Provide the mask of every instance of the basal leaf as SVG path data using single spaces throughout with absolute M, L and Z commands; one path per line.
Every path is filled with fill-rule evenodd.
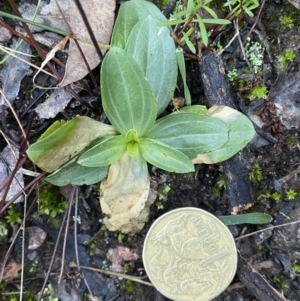
M 58 170 L 48 176 L 45 180 L 53 185 L 60 186 L 64 186 L 69 184 L 76 185 L 91 185 L 95 183 L 99 182 L 107 176 L 109 166 L 93 167 L 87 167 L 77 164 L 76 160 L 72 160 L 63 166 Z
M 31 161 L 32 161 L 42 169 L 48 172 L 52 172 L 74 157 L 78 155 L 95 139 L 102 136 L 116 134 L 116 130 L 113 126 L 107 125 L 84 116 L 79 116 L 67 122 L 62 122 L 61 127 L 56 121 L 42 136 L 40 140 L 30 146 L 26 152 Z
M 229 130 L 228 140 L 226 144 L 220 148 L 206 154 L 200 154 L 192 161 L 195 163 L 216 163 L 224 161 L 228 159 L 234 155 L 242 149 L 251 141 L 254 136 L 255 132 L 253 125 L 249 118 L 244 115 L 236 110 L 229 107 L 223 106 L 215 106 L 210 108 L 208 112 L 209 116 L 216 118 L 223 121 L 227 126 Z
M 100 142 L 91 148 L 86 151 L 80 156 L 78 160 L 78 164 L 85 166 L 92 167 L 106 166 L 111 164 L 119 159 L 126 150 L 126 145 L 125 140 L 123 135 L 114 136 L 104 137 L 103 139 L 99 139 Z
M 155 122 L 157 111 L 157 106 L 154 94 L 148 80 L 146 79 L 143 71 L 137 62 L 128 54 L 120 48 L 113 46 L 103 60 L 101 71 L 101 87 L 103 107 L 106 115 L 110 121 L 120 133 L 125 135 L 128 130 L 137 130 L 138 136 L 142 136 Z
M 111 45 L 120 47 L 125 49 L 126 44 L 129 36 L 134 26 L 141 20 L 143 20 L 150 16 L 159 21 L 166 21 L 165 17 L 157 7 L 153 4 L 147 1 L 143 0 L 132 0 L 126 2 L 121 5 L 116 22 L 114 28 L 111 41 Z
M 185 173 L 189 172 L 194 171 L 194 166 L 186 155 L 172 147 L 152 139 L 146 138 L 141 138 L 140 148 L 140 152 L 142 156 L 146 161 L 155 166 L 162 169 L 170 172 Z
M 220 148 L 228 142 L 228 127 L 224 122 L 217 118 L 208 117 L 204 115 L 192 113 L 181 113 L 180 111 L 177 113 L 171 114 L 156 121 L 155 125 L 144 135 L 149 138 L 171 146 L 177 149 L 192 159 L 199 153 L 206 153 Z
M 158 116 L 162 113 L 171 101 L 177 80 L 177 66 L 174 40 L 170 37 L 170 30 L 166 27 L 158 27 L 156 22 L 159 22 L 150 15 L 148 17 L 138 22 L 133 28 L 128 38 L 125 50 L 127 52 L 137 61 L 145 73 L 146 77 L 149 81 L 157 101 L 158 111 Z

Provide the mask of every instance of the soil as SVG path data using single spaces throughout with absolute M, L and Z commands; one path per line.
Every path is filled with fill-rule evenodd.
M 229 199 L 228 188 L 221 185 L 224 181 L 224 171 L 221 165 L 196 165 L 196 174 L 171 174 L 149 166 L 152 181 L 157 190 L 158 198 L 151 207 L 149 220 L 141 232 L 133 236 L 107 231 L 102 224 L 103 217 L 98 199 L 99 189 L 96 184 L 90 187 L 84 186 L 79 188 L 79 214 L 81 221 L 77 230 L 77 242 L 78 256 L 75 252 L 73 222 L 68 223 L 69 235 L 65 244 L 58 237 L 59 226 L 63 219 L 64 212 L 56 216 L 54 220 L 44 215 L 37 217 L 37 205 L 34 206 L 26 223 L 27 227 L 37 225 L 47 232 L 47 239 L 35 250 L 29 250 L 25 243 L 24 280 L 24 300 L 33 300 L 41 289 L 55 248 L 55 242 L 59 241 L 49 280 L 61 300 L 80 300 L 85 286 L 82 273 L 87 280 L 92 291 L 103 301 L 123 300 L 156 301 L 168 300 L 152 287 L 137 283 L 127 281 L 121 277 L 82 270 L 81 277 L 75 268 L 69 268 L 68 264 L 79 256 L 82 265 L 91 266 L 107 270 L 111 267 L 116 271 L 148 280 L 142 262 L 143 241 L 152 223 L 163 214 L 173 209 L 185 207 L 194 207 L 203 209 L 217 216 L 231 214 L 233 210 Z M 299 127 L 283 125 L 275 112 L 274 116 L 268 115 L 267 106 L 274 100 L 270 97 L 264 102 L 255 100 L 251 103 L 246 101 L 247 114 L 251 115 L 251 110 L 268 116 L 263 129 L 277 139 L 277 143 L 257 139 L 248 145 L 242 154 L 246 156 L 249 176 L 255 174 L 255 164 L 261 168 L 261 180 L 257 174 L 249 182 L 251 193 L 251 205 L 246 211 L 241 209 L 239 213 L 252 212 L 264 212 L 272 215 L 274 221 L 270 224 L 257 226 L 244 224 L 229 227 L 236 241 L 239 257 L 238 271 L 231 285 L 218 297 L 213 301 L 243 301 L 300 300 L 300 227 L 297 223 L 300 219 L 300 138 Z M 298 20 L 290 28 L 280 25 L 279 18 L 284 15 L 291 15 L 296 20 L 300 19 L 300 12 L 289 3 L 277 4 L 271 1 L 267 1 L 262 11 L 262 16 L 257 28 L 259 34 L 250 35 L 253 41 L 259 41 L 261 35 L 269 49 L 273 62 L 265 50 L 263 73 L 257 80 L 264 81 L 271 96 L 285 91 L 278 91 L 278 79 L 288 78 L 292 79 L 299 76 L 300 50 L 300 26 Z M 22 242 L 20 236 L 15 242 L 11 243 L 17 228 L 12 226 L 6 236 L 1 236 L 0 263 L 4 261 L 10 245 L 14 246 L 7 261 L 13 271 L 21 262 Z M 194 105 L 205 103 L 204 89 L 202 82 L 198 61 L 190 61 L 188 65 L 188 77 Z M 237 47 L 229 47 L 221 56 L 227 71 L 236 68 L 240 72 L 245 65 Z M 0 301 L 13 300 L 7 292 L 18 292 L 20 288 L 20 277 L 17 273 L 0 285 Z M 296 58 L 286 72 L 280 74 L 276 68 L 276 57 L 286 49 L 294 49 Z M 19 95 L 19 101 L 14 105 L 20 117 L 26 107 L 31 87 L 29 75 L 23 80 Z M 59 118 L 88 113 L 87 109 L 80 105 L 74 109 L 70 104 Z M 241 32 L 243 39 L 256 19 L 245 18 L 242 23 Z M 225 46 L 233 36 L 233 27 L 231 30 L 219 36 L 221 45 Z M 50 125 L 35 118 L 32 128 L 35 133 Z M 62 286 L 56 283 L 62 267 L 62 260 L 63 250 L 65 261 Z M 231 87 L 238 110 L 242 110 L 237 97 L 237 85 L 233 83 Z M 18 126 L 12 116 L 8 116 L 10 127 L 18 133 Z M 20 119 L 24 126 L 30 123 L 30 111 Z M 93 242 L 88 248 L 82 243 L 92 237 Z M 34 202 L 34 194 L 30 194 L 27 207 Z M 290 92 L 296 94 L 295 99 L 299 102 L 299 90 Z M 248 91 L 246 86 L 242 93 L 245 99 Z M 291 191 L 297 192 L 295 198 L 289 197 Z M 19 210 L 23 210 L 24 203 L 16 205 Z M 70 195 L 70 191 L 63 190 L 62 195 Z M 6 145 L 5 141 L 1 138 L 1 148 Z M 166 187 L 170 188 L 169 193 L 164 193 Z M 267 231 L 255 232 L 267 228 Z M 70 213 L 74 216 L 74 208 Z

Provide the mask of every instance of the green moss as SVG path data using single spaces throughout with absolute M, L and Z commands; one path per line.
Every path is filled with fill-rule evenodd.
M 22 220 L 22 215 L 17 205 L 13 204 L 8 208 L 5 218 L 8 224 L 10 224 L 12 226 L 16 224 L 21 224 Z
M 277 286 L 284 290 L 286 290 L 290 288 L 290 286 L 285 277 L 286 276 L 280 275 L 278 275 L 274 277 L 273 280 L 274 283 L 278 285 Z
M 300 274 L 300 262 L 297 261 L 297 262 L 292 265 L 293 271 L 298 274 Z
M 127 294 L 133 294 L 135 290 L 134 291 L 134 286 L 132 281 L 128 279 L 126 280 L 125 281 L 125 290 Z
M 55 218 L 57 215 L 62 213 L 66 210 L 68 203 L 61 195 L 58 187 L 48 184 L 44 184 L 41 188 L 42 190 L 39 195 L 39 212 L 46 215 L 52 217 L 50 218 Z
M 226 187 L 226 181 L 224 175 L 221 175 L 219 180 L 218 180 L 216 184 L 213 188 L 213 192 L 216 196 L 220 196 L 223 191 Z
M 283 27 L 283 28 L 287 28 L 291 29 L 294 25 L 294 23 L 295 21 L 293 16 L 289 15 L 284 15 L 279 18 L 280 22 Z
M 275 193 L 272 193 L 271 198 L 276 202 L 280 202 L 282 198 L 282 197 L 281 193 L 277 192 L 273 192 Z
M 258 253 L 260 253 L 264 250 L 264 246 L 261 244 L 260 244 L 256 246 L 256 249 Z
M 254 98 L 262 99 L 266 99 L 267 97 L 268 92 L 266 86 L 264 85 L 258 85 L 254 87 L 251 90 L 249 99 L 252 100 L 256 99 Z
M 253 168 L 251 172 L 250 173 L 249 177 L 250 181 L 254 183 L 258 183 L 263 179 L 263 175 L 262 170 L 259 164 L 257 163 L 255 163 Z
M 284 141 L 289 148 L 291 148 L 296 145 L 297 141 L 296 137 L 292 136 L 287 136 L 289 137 L 286 137 Z
M 6 236 L 8 234 L 8 230 L 5 224 L 6 223 L 0 222 L 0 236 Z
M 276 67 L 279 71 L 284 72 L 288 70 L 291 64 L 294 60 L 296 56 L 295 51 L 291 49 L 288 49 L 286 50 L 277 56 L 277 60 Z

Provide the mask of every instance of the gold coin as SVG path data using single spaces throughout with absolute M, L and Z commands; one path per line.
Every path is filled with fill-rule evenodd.
M 188 207 L 174 210 L 163 215 L 155 221 L 149 230 L 145 239 L 143 251 L 143 260 L 144 266 L 149 278 L 154 286 L 165 296 L 176 301 L 207 301 L 212 299 L 219 295 L 231 282 L 235 274 L 237 265 L 237 253 L 234 240 L 228 228 L 217 218 L 211 214 L 201 209 Z

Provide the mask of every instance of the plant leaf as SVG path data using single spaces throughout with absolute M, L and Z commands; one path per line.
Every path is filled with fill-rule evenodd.
M 41 137 L 38 141 L 30 146 L 26 152 L 31 161 L 32 161 L 42 169 L 48 172 L 51 172 L 55 170 L 65 163 L 79 154 L 95 139 L 102 136 L 116 134 L 116 130 L 113 126 L 107 125 L 84 116 L 79 116 L 67 122 L 63 121 L 61 122 L 55 122 Z
M 78 164 L 75 159 L 73 159 L 58 170 L 49 175 L 45 180 L 53 185 L 60 186 L 65 186 L 69 184 L 76 185 L 91 185 L 95 183 L 99 182 L 107 176 L 109 166 L 93 167 L 86 167 Z
M 158 22 L 157 25 L 161 27 L 166 26 L 178 25 L 179 24 L 187 22 L 185 21 L 187 20 L 183 20 L 179 19 L 180 20 L 171 20 Z
M 248 213 L 244 214 L 235 215 L 223 216 L 218 216 L 218 217 L 225 225 L 230 226 L 228 225 L 247 224 L 266 224 L 272 222 L 273 219 L 271 215 L 263 213 Z
M 98 42 L 108 44 L 110 40 L 114 22 L 116 1 L 114 0 L 107 0 L 104 2 L 97 0 L 78 0 L 81 4 L 81 9 L 83 10 L 85 18 L 81 17 L 83 16 L 75 1 L 60 1 L 63 2 L 69 3 L 68 16 L 66 17 L 69 21 L 73 34 L 80 38 L 77 41 L 80 46 L 80 50 L 73 38 L 70 39 L 70 43 L 68 57 L 64 77 L 59 87 L 62 87 L 79 80 L 86 76 L 90 72 L 85 62 L 86 61 L 91 71 L 100 64 L 101 59 L 95 47 L 92 42 L 91 31 L 93 34 L 93 38 Z M 106 51 L 106 49 L 101 48 L 102 56 Z M 50 18 L 45 17 L 41 19 L 48 21 Z M 81 50 L 84 55 L 85 60 L 82 57 Z
M 178 47 L 176 50 L 176 54 L 177 62 L 184 86 L 184 96 L 186 103 L 188 106 L 191 105 L 191 97 L 189 89 L 187 85 L 186 78 L 186 70 L 184 57 L 182 48 Z
M 134 26 L 140 21 L 146 19 L 150 15 L 155 19 L 159 21 L 166 21 L 166 18 L 157 7 L 153 4 L 147 1 L 141 0 L 133 0 L 125 2 L 121 5 L 115 25 L 113 31 L 111 41 L 111 45 L 120 47 L 124 49 L 127 43 L 128 38 Z
M 197 20 L 198 22 L 201 35 L 201 38 L 204 45 L 207 46 L 208 44 L 208 36 L 206 28 L 203 22 L 203 20 L 197 13 Z
M 193 161 L 195 164 L 204 163 L 208 164 L 221 162 L 227 160 L 238 152 L 242 149 L 251 141 L 254 136 L 255 132 L 253 125 L 249 118 L 244 115 L 236 110 L 229 107 L 223 106 L 214 106 L 208 110 L 209 117 L 214 117 L 219 119 L 226 123 L 229 129 L 228 142 L 222 147 L 206 154 L 199 154 Z
M 202 19 L 203 23 L 210 24 L 216 24 L 227 25 L 232 23 L 228 20 L 224 19 Z
M 140 148 L 140 152 L 142 156 L 146 161 L 155 166 L 162 169 L 170 172 L 185 173 L 189 172 L 194 171 L 194 166 L 186 155 L 176 149 L 172 147 L 152 139 L 146 138 L 141 138 Z
M 112 47 L 103 60 L 101 71 L 101 80 L 102 102 L 105 113 L 109 120 L 121 134 L 126 134 L 128 130 L 137 130 L 138 136 L 142 136 L 155 122 L 157 111 L 157 106 L 154 94 L 148 80 L 146 79 L 143 71 L 137 62 L 128 54 L 123 50 L 117 47 Z
M 181 17 L 186 16 L 184 17 L 191 15 L 189 14 L 196 12 L 194 11 L 198 11 L 202 6 L 202 3 L 201 3 L 196 6 L 192 6 L 185 10 L 172 15 L 171 19 L 179 19 Z
M 217 19 L 218 17 L 215 11 L 209 7 L 204 5 L 204 6 L 201 7 L 206 10 L 213 18 Z
M 192 160 L 198 153 L 204 153 L 221 148 L 228 142 L 228 127 L 224 122 L 217 118 L 208 117 L 204 115 L 192 113 L 181 113 L 180 111 L 177 113 L 171 114 L 156 121 L 155 125 L 147 132 L 146 137 L 168 145 L 178 150 L 186 155 Z
M 78 160 L 78 164 L 89 167 L 93 167 L 106 166 L 111 164 L 118 160 L 126 150 L 126 146 L 125 139 L 123 135 L 114 136 L 104 137 L 98 140 L 99 142 L 91 147 L 80 156 Z
M 149 81 L 157 101 L 158 111 L 158 116 L 162 113 L 168 105 L 172 99 L 177 80 L 177 65 L 174 40 L 170 37 L 170 30 L 166 27 L 161 28 L 157 26 L 157 20 L 150 15 L 136 24 L 129 35 L 127 44 L 125 50 L 127 52 L 136 60 L 143 70 L 146 76 Z

